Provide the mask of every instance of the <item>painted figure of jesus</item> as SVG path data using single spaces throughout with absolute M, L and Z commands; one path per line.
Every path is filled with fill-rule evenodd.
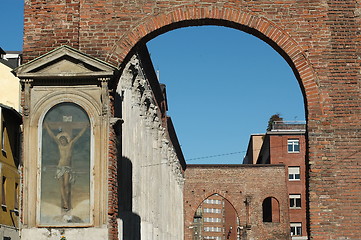
M 59 181 L 60 185 L 61 201 L 61 208 L 67 213 L 71 208 L 71 184 L 74 183 L 74 176 L 72 170 L 71 162 L 72 154 L 72 150 L 74 145 L 77 141 L 84 133 L 89 125 L 85 125 L 81 130 L 75 137 L 71 139 L 71 136 L 66 132 L 61 132 L 56 135 L 52 131 L 47 123 L 44 123 L 45 127 L 48 133 L 51 137 L 56 143 L 58 147 L 59 151 L 59 160 L 58 164 L 55 178 Z

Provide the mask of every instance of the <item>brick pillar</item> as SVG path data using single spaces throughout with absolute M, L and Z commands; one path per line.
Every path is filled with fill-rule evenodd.
M 118 240 L 118 226 L 117 222 L 118 210 L 118 193 L 117 170 L 117 161 L 116 134 L 112 124 L 109 124 L 109 146 L 108 169 L 108 222 L 109 236 L 109 240 Z M 109 105 L 111 117 L 114 115 L 114 99 L 111 95 Z

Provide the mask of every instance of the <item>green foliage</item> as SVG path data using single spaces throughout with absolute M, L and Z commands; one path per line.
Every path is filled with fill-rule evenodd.
M 271 131 L 272 130 L 272 126 L 275 121 L 283 121 L 283 119 L 280 115 L 280 113 L 275 113 L 277 114 L 272 115 L 269 120 L 268 122 L 267 131 Z

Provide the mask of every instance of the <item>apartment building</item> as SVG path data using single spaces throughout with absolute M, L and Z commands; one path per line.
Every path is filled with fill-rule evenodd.
M 307 239 L 306 199 L 306 145 L 305 134 L 306 124 L 303 122 L 290 122 L 281 121 L 277 122 L 274 122 L 271 130 L 264 134 L 257 134 L 251 135 L 248 150 L 243 162 L 245 164 L 284 164 L 286 168 L 286 174 L 289 199 L 289 212 L 291 235 L 293 240 Z M 259 141 L 260 136 L 262 136 L 263 141 Z M 254 156 L 254 153 L 258 153 L 258 157 Z
M 5 240 L 10 239 L 14 240 L 19 239 L 19 216 L 20 204 L 19 200 L 20 184 L 20 175 L 19 171 L 20 157 L 20 137 L 21 131 L 20 126 L 22 122 L 22 118 L 18 111 L 20 108 L 20 86 L 19 79 L 11 73 L 12 69 L 20 64 L 21 58 L 21 52 L 13 52 L 5 51 L 0 48 L 0 82 L 2 86 L 0 89 L 0 146 L 1 150 L 0 155 L 0 198 L 1 202 L 0 217 L 0 238 Z
M 20 144 L 20 133 L 21 117 L 19 113 L 12 108 L 2 104 L 0 104 L 0 145 L 1 149 L 0 158 L 0 198 L 1 202 L 0 217 L 0 239 L 19 239 L 18 226 L 19 228 L 19 202 L 20 180 L 20 176 L 18 168 L 20 161 L 20 152 L 19 148 Z

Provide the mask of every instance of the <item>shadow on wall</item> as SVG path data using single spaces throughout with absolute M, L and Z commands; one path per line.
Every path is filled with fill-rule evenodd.
M 120 231 L 120 239 L 125 240 L 141 240 L 141 219 L 139 215 L 132 212 L 133 180 L 132 178 L 133 174 L 133 166 L 131 161 L 129 158 L 122 156 L 122 97 L 117 92 L 114 96 L 114 117 L 120 120 L 113 126 L 115 131 L 116 137 L 116 142 L 118 165 L 117 167 L 118 171 L 117 175 L 118 189 L 118 209 L 119 213 L 118 218 L 121 220 L 118 222 Z
M 132 163 L 129 158 L 124 157 L 120 157 L 121 161 L 118 166 L 119 171 L 118 172 L 118 180 L 119 185 L 118 192 L 119 193 L 118 200 L 119 218 L 121 221 L 122 226 L 119 227 L 122 229 L 122 240 L 141 240 L 140 229 L 141 220 L 140 216 L 132 212 L 132 197 L 133 193 L 132 184 Z
M 122 221 L 122 239 L 125 240 L 139 240 L 141 239 L 140 230 L 140 216 L 134 213 L 130 212 L 120 212 L 120 218 Z

